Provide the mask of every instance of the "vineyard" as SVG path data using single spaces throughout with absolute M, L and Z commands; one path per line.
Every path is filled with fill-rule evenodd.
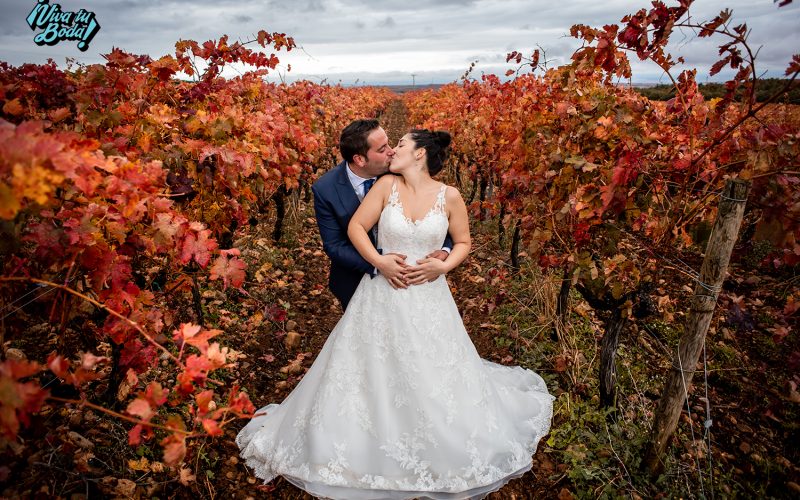
M 657 3 L 604 28 L 575 25 L 570 33 L 584 43 L 567 65 L 551 69 L 543 52 L 508 54 L 508 79 L 489 75 L 398 96 L 383 88 L 267 82 L 282 52 L 297 48 L 291 36 L 263 31 L 250 41 L 178 41 L 174 53 L 157 59 L 116 49 L 96 65 L 0 65 L 0 490 L 3 496 L 139 496 L 304 498 L 304 494 L 281 478 L 262 486 L 240 461 L 233 438 L 258 406 L 282 400 L 303 376 L 342 312 L 326 287 L 328 265 L 313 218 L 310 184 L 338 161 L 338 133 L 355 117 L 379 117 L 393 144 L 411 127 L 448 130 L 453 136 L 452 154 L 442 180 L 458 187 L 471 209 L 472 257 L 448 277 L 467 328 L 482 358 L 536 369 L 557 397 L 552 431 L 535 456 L 533 470 L 488 498 L 794 496 L 800 493 L 800 389 L 800 278 L 800 111 L 785 100 L 800 72 L 800 54 L 787 63 L 785 86 L 756 101 L 759 81 L 745 26 L 730 26 L 728 12 L 701 24 L 687 15 L 690 0 L 672 8 Z M 720 60 L 711 71 L 736 70 L 723 97 L 706 100 L 698 90 L 696 70 L 684 70 L 665 48 L 680 26 L 720 41 Z M 661 67 L 674 84 L 674 99 L 653 102 L 623 83 L 631 78 L 629 56 Z M 723 219 L 739 210 L 730 250 L 708 265 Z M 220 76 L 229 65 L 245 65 L 250 69 L 234 79 Z M 680 405 L 668 408 L 671 393 Z

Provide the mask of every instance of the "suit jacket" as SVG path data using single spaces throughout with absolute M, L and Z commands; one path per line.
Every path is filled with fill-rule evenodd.
M 329 288 L 340 301 L 344 310 L 349 302 L 364 274 L 373 274 L 374 268 L 358 252 L 348 238 L 347 231 L 350 220 L 360 204 L 359 200 L 348 178 L 346 162 L 343 161 L 318 179 L 312 186 L 315 213 L 325 253 L 331 258 L 329 281 Z M 444 244 L 453 246 L 449 234 Z M 376 246 L 372 232 L 368 232 L 371 242 Z
M 323 249 L 331 260 L 329 287 L 345 309 L 364 273 L 372 273 L 373 268 L 357 251 L 348 238 L 347 231 L 350 220 L 360 204 L 348 177 L 346 163 L 342 162 L 319 178 L 312 186 L 316 218 L 323 244 Z M 369 237 L 373 239 L 370 231 Z

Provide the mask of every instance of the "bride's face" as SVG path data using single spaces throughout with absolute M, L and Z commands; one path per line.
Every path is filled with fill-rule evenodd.
M 398 144 L 394 150 L 395 154 L 392 158 L 389 169 L 391 173 L 400 174 L 420 162 L 425 150 L 415 150 L 416 146 L 410 134 L 407 134 L 399 140 Z

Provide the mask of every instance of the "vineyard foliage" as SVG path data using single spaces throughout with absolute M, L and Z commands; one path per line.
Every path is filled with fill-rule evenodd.
M 175 54 L 153 59 L 113 49 L 103 64 L 83 65 L 63 71 L 53 63 L 15 67 L 0 62 L 0 202 L 3 326 L 10 335 L 19 335 L 21 298 L 56 288 L 48 319 L 59 326 L 63 336 L 67 322 L 83 322 L 77 341 L 87 352 L 53 352 L 45 363 L 12 358 L 0 363 L 0 448 L 13 447 L 21 425 L 27 424 L 32 413 L 63 400 L 42 385 L 47 371 L 76 388 L 77 401 L 134 422 L 128 441 L 133 445 L 153 437 L 159 428 L 165 463 L 176 464 L 184 458 L 187 437 L 217 435 L 232 418 L 254 412 L 247 395 L 234 387 L 218 389 L 208 381 L 210 373 L 236 363 L 237 353 L 213 340 L 221 331 L 203 328 L 203 309 L 198 307 L 192 323 L 169 308 L 173 294 L 198 295 L 198 276 L 221 281 L 223 287 L 243 288 L 247 267 L 231 243 L 233 230 L 255 219 L 274 201 L 312 183 L 320 169 L 335 163 L 338 132 L 353 118 L 376 115 L 389 100 L 386 90 L 318 85 L 303 81 L 292 84 L 269 83 L 262 77 L 278 64 L 278 58 L 246 47 L 251 43 L 275 51 L 294 48 L 294 40 L 282 34 L 262 32 L 251 42 L 229 44 L 227 37 L 201 44 L 191 41 L 178 41 Z M 176 364 L 178 374 L 172 388 L 148 379 L 148 372 L 162 360 Z M 221 78 L 221 70 L 230 63 L 246 64 L 251 70 L 235 78 Z M 103 372 L 106 386 L 99 399 L 93 382 Z M 91 353 L 91 345 L 112 344 L 105 356 Z M 117 401 L 122 386 L 136 395 Z M 122 404 L 123 415 L 113 409 Z
M 601 29 L 575 25 L 571 33 L 585 42 L 570 65 L 546 70 L 537 51 L 529 60 L 514 51 L 507 58 L 521 64 L 517 77 L 505 82 L 492 75 L 406 95 L 411 124 L 450 130 L 454 137 L 453 152 L 457 179 L 467 176 L 481 192 L 475 215 L 500 216 L 503 227 L 518 229 L 528 255 L 544 267 L 565 268 L 567 275 L 593 307 L 631 314 L 637 293 L 667 265 L 685 267 L 670 258 L 679 254 L 702 252 L 716 213 L 717 197 L 727 179 L 740 178 L 752 181 L 748 219 L 757 235 L 773 244 L 766 263 L 773 268 L 800 263 L 800 178 L 795 163 L 800 154 L 800 129 L 792 107 L 770 104 L 768 123 L 751 117 L 764 112 L 750 100 L 734 100 L 734 93 L 753 88 L 752 63 L 739 57 L 746 27 L 727 27 L 730 12 L 697 27 L 701 37 L 734 35 L 736 44 L 724 44 L 724 62 L 739 70 L 723 98 L 707 100 L 699 93 L 695 70 L 685 70 L 675 79 L 676 97 L 665 103 L 650 101 L 628 86 L 614 83 L 616 78 L 630 78 L 629 51 L 670 71 L 678 62 L 662 51 L 673 29 L 686 22 L 689 1 L 671 9 L 656 1 L 653 8 L 622 19 L 626 26 L 608 25 Z M 800 55 L 795 57 L 785 74 L 794 79 L 800 70 Z
M 229 43 L 228 37 L 202 43 L 179 41 L 174 54 L 155 59 L 114 49 L 104 63 L 60 69 L 54 64 L 0 65 L 0 326 L 9 338 L 27 335 L 32 315 L 51 323 L 62 337 L 60 351 L 38 360 L 9 357 L 0 363 L 0 450 L 15 452 L 21 430 L 38 411 L 65 403 L 81 404 L 131 422 L 129 444 L 158 439 L 168 465 L 183 461 L 189 437 L 218 436 L 232 419 L 252 414 L 254 407 L 244 392 L 215 383 L 214 372 L 234 366 L 240 354 L 214 339 L 223 332 L 205 327 L 198 280 L 206 279 L 245 294 L 247 267 L 233 241 L 233 232 L 259 218 L 274 202 L 279 223 L 282 200 L 294 191 L 304 192 L 323 169 L 335 164 L 339 131 L 354 118 L 375 116 L 393 99 L 387 90 L 367 87 L 347 88 L 302 82 L 270 83 L 263 77 L 278 66 L 278 57 L 248 48 L 254 45 L 276 52 L 296 47 L 290 36 L 262 31 L 253 41 Z M 592 306 L 624 319 L 634 313 L 649 284 L 657 282 L 665 266 L 691 272 L 680 257 L 702 254 L 723 185 L 730 178 L 750 180 L 747 233 L 769 243 L 772 250 L 761 263 L 772 269 L 800 264 L 800 173 L 800 130 L 794 109 L 775 103 L 782 89 L 759 105 L 753 97 L 759 86 L 743 26 L 729 26 L 730 12 L 698 25 L 687 15 L 691 0 L 681 0 L 676 8 L 659 3 L 600 29 L 579 25 L 571 33 L 584 42 L 569 65 L 547 69 L 543 54 L 508 54 L 519 67 L 508 82 L 492 75 L 404 96 L 410 123 L 452 133 L 452 171 L 479 218 L 497 217 L 514 242 L 512 260 L 523 254 L 545 268 L 559 269 Z M 671 75 L 680 62 L 664 50 L 678 26 L 720 39 L 720 60 L 713 72 L 729 67 L 737 71 L 722 97 L 708 100 L 699 92 L 694 69 L 674 76 L 675 98 L 654 103 L 618 81 L 630 78 L 629 53 L 652 62 Z M 152 380 L 153 367 L 172 362 L 177 370 L 171 386 Z M 195 303 L 195 311 L 176 311 L 170 306 L 178 294 Z M 236 78 L 222 78 L 224 68 L 235 63 L 251 68 Z M 789 63 L 787 91 L 800 72 L 799 54 Z M 798 296 L 787 299 L 787 316 L 795 313 Z

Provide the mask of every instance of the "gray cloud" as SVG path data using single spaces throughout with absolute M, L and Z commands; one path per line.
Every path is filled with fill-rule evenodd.
M 0 18 L 0 36 L 24 36 L 28 34 L 33 38 L 33 33 L 27 24 L 25 20 L 35 4 L 32 2 L 11 2 L 10 5 L 3 5 L 3 14 Z
M 379 10 L 385 12 L 405 12 L 412 11 L 416 12 L 441 10 L 443 8 L 464 8 L 473 6 L 480 3 L 490 3 L 490 2 L 475 0 L 385 0 L 378 2 L 370 0 L 342 0 L 342 4 L 361 10 L 365 9 L 374 10 Z
M 74 42 L 63 42 L 51 47 L 37 47 L 33 42 L 34 33 L 24 22 L 35 0 L 6 0 L 0 22 L 0 59 L 16 65 L 26 62 L 43 62 L 52 56 L 61 65 L 68 56 L 86 63 L 102 62 L 100 55 L 115 46 L 134 53 L 147 53 L 154 57 L 173 52 L 178 39 L 193 39 L 200 42 L 227 34 L 234 40 L 247 38 L 261 29 L 291 34 L 304 50 L 278 54 L 283 63 L 290 63 L 299 77 L 338 79 L 349 82 L 407 78 L 413 71 L 421 84 L 428 78 L 456 80 L 474 59 L 479 60 L 477 70 L 502 74 L 513 65 L 505 64 L 505 53 L 515 49 L 529 55 L 538 45 L 544 49 L 552 67 L 567 62 L 580 42 L 567 36 L 570 25 L 580 23 L 595 26 L 619 22 L 620 18 L 650 4 L 648 0 L 633 3 L 629 0 L 574 0 L 557 3 L 540 0 L 442 0 L 392 0 L 377 2 L 366 0 L 265 0 L 254 2 L 231 0 L 194 0 L 188 3 L 175 0 L 57 0 L 64 10 L 93 10 L 102 28 L 86 53 L 78 51 Z M 727 5 L 734 10 L 733 25 L 746 20 L 751 31 L 750 41 L 754 48 L 761 47 L 757 68 L 780 76 L 800 41 L 797 25 L 800 20 L 800 1 L 781 9 L 767 0 L 698 0 L 691 13 L 695 19 L 709 19 Z M 688 67 L 698 66 L 698 80 L 716 59 L 719 41 L 697 40 L 689 31 L 683 36 L 677 36 L 669 48 L 686 57 Z M 660 69 L 633 60 L 634 81 L 658 81 Z

